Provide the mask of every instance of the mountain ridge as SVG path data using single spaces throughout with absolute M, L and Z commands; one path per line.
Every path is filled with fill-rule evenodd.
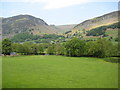
M 71 36 L 77 33 L 81 33 L 82 34 L 86 32 L 87 31 L 91 30 L 91 29 L 106 25 L 108 25 L 118 22 L 118 11 L 113 11 L 115 12 L 111 12 L 98 17 L 97 17 L 87 20 L 84 21 L 75 26 L 71 31 L 72 32 L 67 33 L 66 36 Z
M 25 14 L 23 16 L 23 14 L 10 17 L 6 18 L 1 18 L 2 20 L 2 25 L 3 33 L 2 31 L 3 38 L 4 38 L 8 37 L 6 38 L 12 37 L 17 34 L 26 32 L 32 34 L 36 35 L 49 34 L 62 34 L 63 32 L 63 35 L 68 36 L 72 36 L 76 34 L 86 34 L 86 32 L 94 28 L 106 25 L 108 25 L 118 22 L 118 11 L 113 11 L 115 12 L 112 12 L 102 15 L 98 17 L 93 18 L 88 20 L 86 20 L 78 24 L 59 25 L 50 25 L 46 23 L 43 19 L 35 17 L 31 15 Z

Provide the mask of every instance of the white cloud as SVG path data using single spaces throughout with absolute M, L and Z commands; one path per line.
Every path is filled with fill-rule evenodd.
M 44 4 L 43 8 L 46 9 L 54 9 L 67 7 L 80 4 L 90 2 L 117 2 L 120 0 L 19 0 L 21 1 L 17 0 L 1 0 L 1 2 L 27 2 L 36 3 L 36 2 L 40 3 L 44 3 Z
M 49 1 L 51 0 L 45 0 L 47 1 L 46 3 L 47 3 L 44 8 L 47 9 L 53 9 L 62 8 L 75 5 L 81 4 L 89 1 L 87 0 L 52 0 L 50 1 L 52 2 L 48 2 Z

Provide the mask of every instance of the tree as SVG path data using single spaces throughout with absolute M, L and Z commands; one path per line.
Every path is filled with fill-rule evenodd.
M 112 48 L 112 51 L 111 56 L 120 56 L 120 51 L 119 44 L 114 44 Z
M 2 41 L 0 41 L 0 54 L 2 54 Z
M 96 41 L 91 41 L 86 43 L 85 50 L 85 55 L 88 56 L 100 57 L 101 58 L 112 56 L 117 56 L 118 54 L 118 47 L 117 49 L 118 45 L 113 45 L 111 41 L 104 39 L 99 39 Z
M 58 55 L 64 55 L 64 50 L 65 52 L 64 47 L 64 46 L 60 44 L 56 44 L 54 50 L 55 48 L 55 54 Z
M 31 47 L 29 49 L 31 50 L 31 54 L 37 55 L 38 53 L 38 45 L 37 44 L 33 44 L 29 46 Z
M 26 42 L 22 44 L 23 48 L 22 46 L 24 55 L 29 55 L 35 53 L 35 52 L 36 51 L 32 50 L 31 46 L 32 48 L 32 43 L 30 43 Z
M 65 48 L 67 57 L 68 56 L 80 56 L 84 55 L 84 51 L 85 47 L 84 49 L 85 43 L 84 41 L 77 38 L 73 38 L 73 39 L 67 42 L 66 41 Z
M 12 51 L 15 52 L 22 54 L 24 54 L 24 45 L 23 44 L 15 43 L 13 44 L 12 45 Z
M 98 48 L 98 47 L 95 41 L 88 41 L 90 42 L 86 42 L 85 49 L 85 53 L 83 53 L 87 56 L 94 56 L 95 52 L 97 52 Z
M 55 49 L 54 45 L 52 45 L 48 47 L 47 52 L 48 54 L 52 55 L 56 54 L 55 53 L 54 47 Z
M 41 45 L 38 45 L 38 51 L 41 55 L 42 53 L 43 55 L 44 49 L 43 45 L 39 44 Z
M 105 39 L 100 39 L 96 41 L 96 43 L 98 47 L 97 48 L 97 52 L 94 54 L 98 57 L 107 57 L 112 55 L 113 50 L 113 46 L 112 42 L 109 41 Z
M 10 40 L 8 39 L 4 39 L 2 42 L 2 53 L 5 55 L 10 55 L 10 54 L 12 51 L 12 47 L 11 46 L 12 44 Z

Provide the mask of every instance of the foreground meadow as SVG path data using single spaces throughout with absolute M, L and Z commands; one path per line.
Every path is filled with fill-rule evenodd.
M 2 57 L 0 55 L 0 90 L 2 87 Z
M 78 57 L 74 57 L 54 56 L 43 56 L 37 55 L 39 56 L 25 56 L 7 57 L 3 57 L 3 88 L 117 88 L 118 86 L 118 64 L 116 63 L 107 62 L 102 59 L 98 58 Z

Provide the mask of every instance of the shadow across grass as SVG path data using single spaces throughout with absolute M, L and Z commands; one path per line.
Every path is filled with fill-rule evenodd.
M 120 63 L 120 58 L 118 57 L 107 57 L 103 59 L 107 62 L 116 63 Z

